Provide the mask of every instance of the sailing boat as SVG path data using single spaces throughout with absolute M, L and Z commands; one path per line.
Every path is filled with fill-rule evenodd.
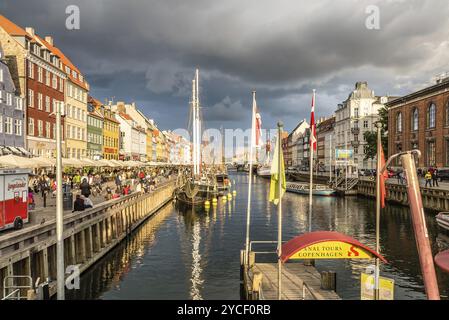
M 269 136 L 269 131 L 267 131 L 267 140 L 265 145 L 266 159 L 263 165 L 259 166 L 257 169 L 257 175 L 264 178 L 271 178 L 271 156 L 270 158 L 271 150 L 271 142 Z
M 189 207 L 204 207 L 206 201 L 211 201 L 217 194 L 217 187 L 215 175 L 210 172 L 205 167 L 201 166 L 201 140 L 202 134 L 200 116 L 199 87 L 199 70 L 197 69 L 195 74 L 195 78 L 192 82 L 192 100 L 191 104 L 192 114 L 192 126 L 193 148 L 192 152 L 193 164 L 191 175 L 183 185 L 178 188 L 176 196 L 179 202 Z

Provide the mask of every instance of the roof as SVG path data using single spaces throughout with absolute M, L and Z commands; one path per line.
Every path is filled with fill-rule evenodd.
M 131 116 L 127 114 L 122 112 L 119 112 L 119 114 L 122 118 L 126 120 L 132 121 L 134 120 L 130 117 Z
M 66 71 L 64 66 L 68 66 L 71 70 L 75 71 L 78 75 L 82 75 L 84 79 L 84 76 L 80 71 L 64 54 L 60 49 L 52 45 L 45 40 L 36 35 L 36 36 L 51 52 L 59 57 L 63 65 L 63 72 L 67 74 L 70 80 L 70 81 L 86 90 L 88 90 L 88 88 L 86 84 L 86 82 L 81 81 L 77 78 L 73 78 L 72 72 L 68 73 Z
M 29 38 L 32 39 L 33 37 L 22 28 L 11 21 L 2 15 L 0 15 L 0 27 L 1 27 L 9 34 L 13 36 L 24 36 Z
M 68 75 L 69 79 L 75 84 L 81 87 L 86 90 L 88 90 L 87 83 L 73 77 L 71 72 L 67 73 L 65 70 L 65 66 L 67 66 L 78 73 L 79 75 L 83 75 L 79 70 L 64 54 L 60 49 L 52 45 L 44 39 L 40 37 L 36 34 L 34 36 L 26 32 L 26 30 L 19 26 L 14 23 L 2 15 L 0 15 L 0 26 L 9 34 L 13 36 L 24 36 L 34 41 L 39 42 L 55 55 L 59 57 L 63 65 L 63 72 Z
M 449 79 L 447 79 L 447 80 L 425 88 L 409 94 L 392 100 L 387 102 L 385 105 L 387 107 L 394 107 L 398 105 L 403 103 L 407 103 L 408 101 L 413 100 L 425 95 L 440 91 L 442 91 L 446 92 L 447 89 L 449 89 Z
M 361 249 L 366 251 L 372 255 L 379 258 L 384 262 L 387 262 L 385 258 L 373 250 L 364 245 L 355 239 L 344 234 L 338 232 L 330 231 L 319 231 L 308 233 L 298 236 L 287 242 L 282 245 L 282 251 L 281 260 L 284 262 L 288 261 L 294 254 L 303 249 L 312 245 L 317 244 L 323 242 L 331 241 L 335 241 L 347 243 L 355 246 Z

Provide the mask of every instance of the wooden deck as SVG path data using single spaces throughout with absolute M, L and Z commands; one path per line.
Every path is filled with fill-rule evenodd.
M 306 266 L 302 263 L 288 263 L 283 264 L 282 275 L 282 300 L 341 300 L 335 291 L 321 289 L 321 276 L 314 266 Z M 258 298 L 262 300 L 278 300 L 278 267 L 277 263 L 256 263 L 247 271 L 245 288 L 252 291 L 251 286 L 255 274 L 259 273 L 262 274 L 261 292 Z

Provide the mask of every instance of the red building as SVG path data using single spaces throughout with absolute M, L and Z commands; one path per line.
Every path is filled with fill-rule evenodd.
M 417 167 L 426 168 L 433 166 L 442 167 L 449 167 L 449 78 L 438 80 L 436 84 L 387 103 L 388 113 L 388 150 L 389 156 L 402 151 L 417 149 L 421 150 L 421 156 L 417 161 Z
M 33 28 L 23 28 L 15 24 L 3 16 L 0 16 L 0 39 L 5 46 L 5 55 L 9 64 L 14 82 L 21 95 L 26 98 L 26 147 L 31 153 L 48 157 L 55 156 L 56 138 L 55 118 L 54 113 L 56 104 L 64 102 L 65 81 L 67 77 L 63 70 L 61 59 L 52 48 L 53 39 L 49 37 L 42 38 L 37 35 Z M 63 139 L 64 141 L 64 124 L 62 124 Z

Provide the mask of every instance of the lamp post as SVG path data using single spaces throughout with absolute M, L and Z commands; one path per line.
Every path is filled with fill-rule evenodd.
M 64 248 L 63 225 L 63 209 L 62 186 L 62 150 L 61 113 L 64 107 L 64 102 L 55 102 L 56 116 L 56 181 L 57 188 L 56 211 L 56 230 L 57 242 L 56 246 L 57 250 L 57 300 L 65 300 L 65 279 L 64 256 Z

